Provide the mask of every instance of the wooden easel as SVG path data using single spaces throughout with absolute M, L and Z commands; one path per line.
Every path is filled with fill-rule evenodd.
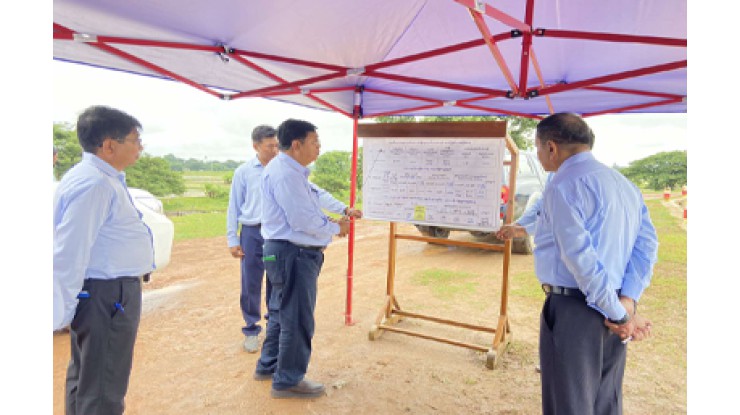
M 506 241 L 504 245 L 452 240 L 417 235 L 401 234 L 397 233 L 397 223 L 391 221 L 389 233 L 389 257 L 385 301 L 369 333 L 369 340 L 376 340 L 386 331 L 398 333 L 467 348 L 486 353 L 486 368 L 493 369 L 497 366 L 510 343 L 512 335 L 507 313 L 509 286 L 509 269 L 511 253 L 511 241 Z M 493 251 L 504 252 L 500 311 L 496 328 L 480 326 L 444 318 L 426 315 L 401 309 L 395 292 L 396 246 L 399 239 L 423 242 L 429 242 L 441 245 L 461 246 Z M 511 196 L 507 205 L 506 224 L 510 224 L 513 216 L 516 175 L 519 155 L 516 145 L 506 133 L 506 122 L 470 122 L 468 123 L 410 123 L 362 125 L 358 134 L 362 137 L 501 137 L 506 140 L 506 146 L 511 155 L 511 161 L 504 164 L 509 166 L 509 187 Z M 431 335 L 401 328 L 395 325 L 404 318 L 414 318 L 476 331 L 491 332 L 494 336 L 491 345 L 482 345 Z

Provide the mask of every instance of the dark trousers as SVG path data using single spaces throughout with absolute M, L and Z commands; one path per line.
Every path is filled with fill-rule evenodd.
M 626 346 L 622 344 L 620 338 L 612 333 L 605 327 L 603 315 L 586 305 L 584 299 L 552 294 L 547 297 L 542 310 L 540 322 L 540 338 L 539 347 L 542 389 L 542 402 L 543 414 L 573 415 L 601 415 L 622 413 L 622 384 L 626 360 Z
M 243 317 L 246 324 L 242 329 L 244 336 L 254 336 L 259 334 L 262 329 L 257 323 L 261 320 L 262 284 L 265 272 L 265 267 L 262 259 L 264 241 L 260 232 L 260 226 L 250 226 L 242 225 L 240 236 L 240 243 L 244 256 L 241 260 L 241 282 L 240 305 Z M 271 285 L 269 280 L 266 284 L 266 299 L 270 299 Z
M 269 316 L 266 337 L 263 344 L 261 356 L 257 363 L 256 372 L 264 374 L 273 373 L 272 387 L 276 390 L 286 389 L 299 383 L 305 375 L 311 354 L 311 343 L 314 332 L 314 314 L 317 291 L 317 280 L 325 257 L 321 251 L 297 247 L 290 242 L 267 240 L 264 247 L 265 262 L 267 277 L 272 283 L 272 290 L 268 305 Z
M 67 415 L 108 414 L 122 414 L 124 410 L 124 398 L 127 391 L 132 364 L 134 345 L 140 320 L 142 295 L 140 279 L 136 277 L 124 277 L 111 280 L 86 279 L 82 289 L 88 293 L 90 298 L 80 298 L 73 321 L 70 326 L 71 359 L 67 370 L 65 407 Z

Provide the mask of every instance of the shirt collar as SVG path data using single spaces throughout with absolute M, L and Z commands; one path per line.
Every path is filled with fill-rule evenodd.
M 281 152 L 277 156 L 289 167 L 304 175 L 307 179 L 310 174 L 310 170 L 306 167 L 297 162 L 297 161 L 285 153 Z
M 256 155 L 252 161 L 252 167 L 263 167 L 262 163 L 260 161 Z
M 562 163 L 558 169 L 558 173 L 564 169 L 567 169 L 574 165 L 584 161 L 594 160 L 594 157 L 591 151 L 583 151 L 585 152 L 578 153 L 573 155 L 568 158 Z
M 119 171 L 112 166 L 111 165 L 94 154 L 87 152 L 83 152 L 83 160 L 91 163 L 105 174 L 112 177 L 125 177 L 125 172 Z

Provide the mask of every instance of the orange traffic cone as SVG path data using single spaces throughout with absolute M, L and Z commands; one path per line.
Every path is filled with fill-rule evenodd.
M 682 187 L 682 196 L 686 196 L 687 194 L 687 187 L 688 186 L 684 185 Z
M 666 200 L 666 201 L 670 199 L 671 189 L 668 187 L 667 186 L 664 190 L 663 197 L 664 195 L 664 200 Z

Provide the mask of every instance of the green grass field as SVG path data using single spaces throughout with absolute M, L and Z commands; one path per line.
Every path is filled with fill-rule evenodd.
M 227 197 L 213 198 L 202 196 L 195 196 L 191 197 L 183 196 L 161 199 L 166 213 L 174 223 L 175 229 L 175 241 L 181 240 L 225 236 L 226 232 L 226 214 L 229 201 Z M 200 171 L 196 172 L 187 172 L 183 174 L 187 190 L 203 191 L 206 184 L 214 184 L 229 190 L 229 185 L 224 183 L 223 178 L 229 172 L 221 172 Z M 337 198 L 348 205 L 348 195 L 340 194 Z M 356 208 L 361 209 L 362 203 L 357 203 Z M 338 217 L 335 213 L 329 216 Z

